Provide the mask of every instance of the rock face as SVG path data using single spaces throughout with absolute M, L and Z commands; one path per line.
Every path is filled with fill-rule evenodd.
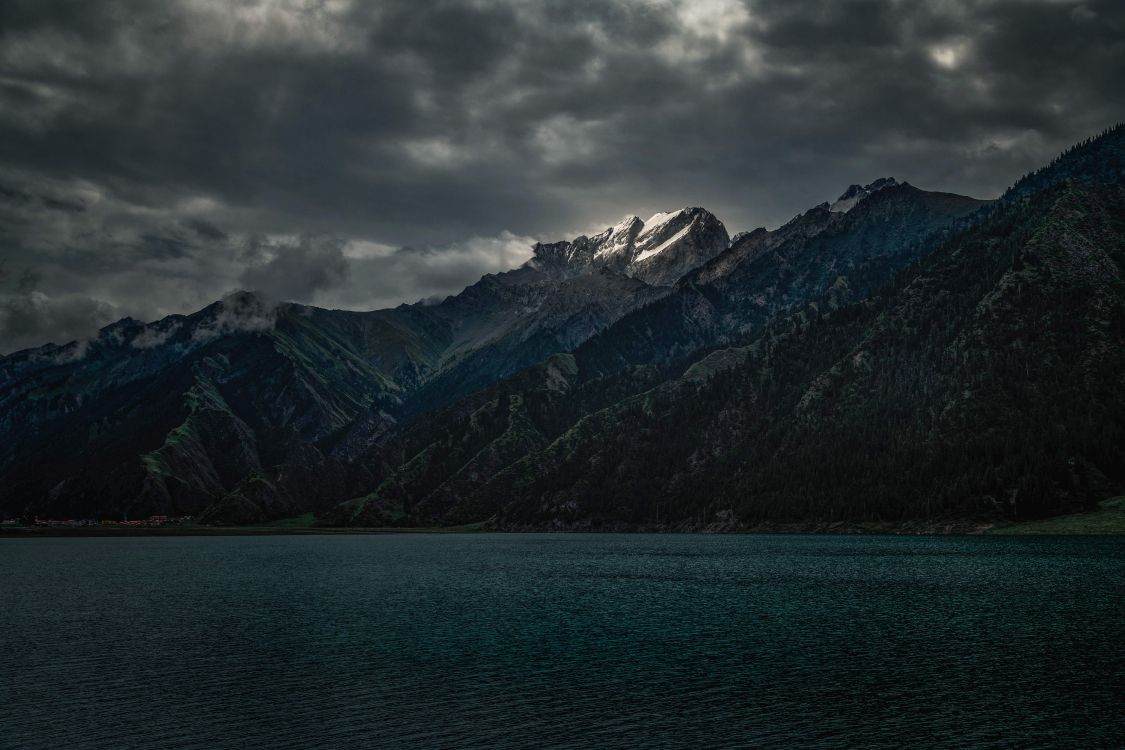
M 513 374 L 555 353 L 571 350 L 624 315 L 667 294 L 667 289 L 655 287 L 607 268 L 592 268 L 586 273 L 551 274 L 530 266 L 509 272 L 491 275 L 437 306 L 425 309 L 424 313 L 448 330 L 449 341 L 426 379 L 404 397 L 403 412 L 412 415 L 438 407 Z
M 727 249 L 730 241 L 726 229 L 714 215 L 702 208 L 689 208 L 667 214 L 657 214 L 648 220 L 634 242 L 635 253 L 626 269 L 629 274 L 656 286 L 670 286 L 691 270 L 701 266 Z
M 855 207 L 858 203 L 879 190 L 897 185 L 898 183 L 893 177 L 879 178 L 865 187 L 854 183 L 829 207 L 829 211 L 845 213 Z
M 696 207 L 655 214 L 645 222 L 636 216 L 626 217 L 615 226 L 591 237 L 581 236 L 571 241 L 539 244 L 535 248 L 535 257 L 528 263 L 530 267 L 563 276 L 571 276 L 606 269 L 622 273 L 655 286 L 670 286 L 689 271 L 702 265 L 728 248 L 730 242 L 726 227 L 706 209 Z
M 527 263 L 529 267 L 549 272 L 555 275 L 566 276 L 589 272 L 596 267 L 607 267 L 622 270 L 632 259 L 635 239 L 645 225 L 637 216 L 626 216 L 617 225 L 591 237 L 581 235 L 573 240 L 548 243 L 538 243 L 534 248 L 534 257 Z

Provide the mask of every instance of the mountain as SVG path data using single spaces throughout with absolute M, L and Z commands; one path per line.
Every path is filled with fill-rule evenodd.
M 489 275 L 460 293 L 435 304 L 418 304 L 367 313 L 327 310 L 266 300 L 252 293 L 237 293 L 190 316 L 172 316 L 148 325 L 127 318 L 104 328 L 94 340 L 17 352 L 0 360 L 0 515 L 101 516 L 208 513 L 209 518 L 244 521 L 319 508 L 357 494 L 372 483 L 371 469 L 345 463 L 377 441 L 401 419 L 435 408 L 513 374 L 555 352 L 569 350 L 630 311 L 669 292 L 639 278 L 657 278 L 659 269 L 694 266 L 728 244 L 726 229 L 709 213 L 693 209 L 675 212 L 662 230 L 635 233 L 642 243 L 625 266 L 581 262 L 544 269 L 534 262 L 507 273 Z M 658 238 L 662 247 L 654 254 L 648 246 Z
M 613 402 L 605 394 L 620 398 L 648 389 L 715 346 L 744 341 L 787 310 L 813 302 L 823 309 L 841 306 L 894 277 L 944 236 L 947 228 L 987 206 L 989 202 L 923 190 L 883 179 L 854 202 L 849 212 L 831 212 L 827 203 L 812 208 L 772 233 L 763 229 L 737 237 L 729 248 L 681 279 L 672 292 L 628 314 L 575 349 L 570 357 L 550 359 L 548 369 L 534 368 L 519 377 L 402 428 L 402 452 L 391 461 L 400 467 L 372 492 L 327 517 L 334 523 L 385 523 L 396 520 L 418 525 L 479 520 L 461 501 L 487 476 L 528 455 L 536 455 L 575 423 Z M 547 257 L 566 263 L 565 268 L 584 268 L 598 256 L 598 247 L 627 246 L 613 237 L 629 237 L 636 223 L 621 222 L 630 232 L 612 231 L 599 236 L 599 245 L 591 248 L 585 240 L 549 246 Z M 468 508 L 486 508 L 490 505 L 474 498 Z M 391 451 L 382 445 L 378 453 L 385 458 Z
M 373 491 L 324 515 L 324 523 L 403 524 L 459 523 L 489 519 L 503 529 L 741 528 L 772 524 L 798 528 L 844 523 L 943 524 L 959 528 L 1006 519 L 1035 518 L 1090 506 L 1125 486 L 1125 283 L 1125 194 L 1119 161 L 1100 159 L 1092 172 L 1063 158 L 1037 174 L 1039 190 L 1010 192 L 997 204 L 981 206 L 897 184 L 870 191 L 843 213 L 818 206 L 774 233 L 759 231 L 737 238 L 729 250 L 683 280 L 675 293 L 631 314 L 583 346 L 403 428 L 397 467 Z M 809 295 L 729 348 L 712 348 L 726 311 L 736 321 L 749 319 L 745 300 L 798 299 L 795 288 Z M 953 206 L 958 217 L 946 231 L 902 234 L 930 209 Z M 612 336 L 612 353 L 640 339 L 665 365 L 594 356 Z M 1125 131 L 1119 126 L 1078 153 L 1118 154 Z M 852 285 L 828 284 L 835 266 L 864 281 L 865 297 Z
M 726 228 L 714 215 L 699 207 L 657 214 L 644 223 L 634 215 L 592 237 L 580 236 L 574 240 L 533 246 L 533 258 L 518 270 L 487 276 L 463 292 L 424 312 L 447 326 L 453 335 L 436 372 L 408 401 L 402 413 L 414 414 L 433 409 L 510 375 L 556 352 L 570 351 L 623 316 L 666 295 L 676 280 L 726 250 L 730 243 Z
M 486 276 L 483 280 L 437 305 L 412 310 L 445 332 L 441 354 L 407 397 L 402 414 L 417 414 L 458 398 L 515 373 L 555 352 L 570 350 L 627 313 L 667 293 L 640 280 L 604 268 L 566 275 L 551 274 L 529 265 L 510 272 Z
M 878 179 L 865 186 L 853 184 L 829 207 L 829 211 L 845 213 L 850 210 L 857 204 L 879 190 L 897 185 L 897 181 L 892 177 Z
M 566 276 L 603 268 L 613 270 L 655 286 L 671 286 L 686 273 L 710 260 L 728 248 L 730 239 L 724 225 L 706 209 L 696 207 L 656 214 L 642 222 L 638 216 L 628 216 L 616 225 L 592 237 L 581 236 L 572 241 L 536 245 L 529 266 Z
M 396 325 L 391 316 L 325 311 L 297 305 L 268 303 L 255 295 L 238 293 L 190 316 L 174 316 L 150 325 L 128 320 L 108 326 L 90 343 L 17 353 L 0 361 L 0 397 L 4 511 L 59 517 L 163 513 L 196 514 L 243 481 L 295 479 L 302 474 L 309 482 L 285 481 L 285 493 L 300 505 L 330 502 L 347 493 L 347 469 L 323 471 L 333 460 L 322 448 L 326 442 L 368 411 L 390 408 L 401 399 L 403 388 L 394 378 L 416 370 L 417 361 L 432 355 L 418 331 Z M 337 486 L 322 486 L 315 479 L 330 474 L 341 477 Z
M 146 324 L 127 319 L 106 327 L 94 340 L 19 352 L 0 359 L 0 515 L 106 517 L 189 514 L 213 523 L 248 523 L 315 511 L 324 525 L 429 525 L 487 521 L 500 528 L 631 529 L 749 528 L 765 524 L 968 524 L 1044 516 L 1089 505 L 1125 484 L 1121 361 L 1125 336 L 1123 130 L 1120 126 L 1076 147 L 991 202 L 923 190 L 890 177 L 847 188 L 835 202 L 816 205 L 779 228 L 729 235 L 719 220 L 699 207 L 625 220 L 593 236 L 537 245 L 526 266 L 489 277 L 442 301 L 371 312 L 325 310 L 237 293 L 198 312 Z
M 506 498 L 494 511 L 503 526 L 626 527 L 663 523 L 691 528 L 725 522 L 838 522 L 1034 518 L 1090 507 L 1125 484 L 1125 403 L 1121 399 L 1125 358 L 1125 225 L 1125 192 L 1120 185 L 1081 187 L 1065 184 L 1042 191 L 1026 204 L 1013 205 L 941 248 L 916 269 L 867 302 L 822 314 L 813 306 L 746 347 L 709 354 L 671 380 L 582 418 L 541 452 L 520 458 L 464 502 Z
M 833 211 L 827 202 L 809 209 L 774 231 L 759 229 L 740 235 L 727 249 L 678 280 L 673 292 L 623 317 L 574 351 L 583 373 L 605 375 L 622 367 L 645 364 L 667 365 L 699 349 L 735 343 L 753 336 L 778 315 L 811 299 L 825 296 L 823 304 L 834 307 L 860 299 L 892 279 L 894 275 L 921 257 L 989 202 L 952 194 L 929 192 L 890 179 L 877 181 L 863 200 L 855 200 L 849 211 Z
M 1118 124 L 1069 148 L 1046 165 L 1024 176 L 1005 192 L 1002 201 L 1018 200 L 1061 181 L 1068 180 L 1091 184 L 1110 184 L 1120 182 L 1125 178 L 1125 139 L 1121 134 L 1122 125 Z

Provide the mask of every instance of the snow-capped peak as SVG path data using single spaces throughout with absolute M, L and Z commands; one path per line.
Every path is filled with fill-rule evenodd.
M 626 255 L 643 224 L 637 215 L 627 215 L 613 227 L 607 229 L 595 237 L 591 238 L 597 247 L 594 258 L 605 258 Z
M 612 229 L 614 234 L 630 229 L 634 223 L 642 221 L 638 216 L 631 214 L 626 214 Z
M 603 269 L 620 272 L 657 285 L 669 285 L 675 282 L 682 274 L 708 260 L 729 245 L 729 238 L 721 222 L 703 208 L 684 208 L 674 211 L 656 213 L 645 222 L 635 215 L 626 215 L 615 225 L 593 236 L 580 236 L 569 242 L 539 243 L 534 248 L 535 256 L 525 265 L 538 270 L 569 275 Z
M 684 238 L 691 229 L 690 223 L 683 227 L 669 238 L 658 244 L 650 243 L 649 246 L 640 251 L 634 258 L 632 262 L 637 263 L 659 254 L 676 243 Z
M 669 212 L 659 212 L 650 217 L 647 221 L 644 222 L 644 227 L 641 234 L 644 235 L 657 231 L 668 223 L 674 220 L 683 214 L 688 209 L 680 209 L 680 210 Z
M 866 186 L 855 184 L 851 185 L 828 209 L 832 212 L 848 212 L 858 203 L 872 194 L 887 187 L 893 187 L 899 183 L 892 176 L 878 179 Z

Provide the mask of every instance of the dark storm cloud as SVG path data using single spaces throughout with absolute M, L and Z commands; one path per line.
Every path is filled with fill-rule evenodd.
M 349 272 L 348 260 L 343 255 L 344 242 L 338 238 L 328 237 L 301 237 L 296 244 L 283 244 L 270 249 L 267 261 L 247 267 L 240 277 L 243 286 L 249 289 L 263 292 L 271 297 L 286 300 L 309 300 L 316 291 L 342 286 Z
M 621 215 L 699 204 L 716 211 L 732 231 L 780 221 L 854 183 L 889 174 L 927 188 L 990 196 L 1058 150 L 1123 118 L 1125 7 L 1115 0 L 958 2 L 651 0 L 597 2 L 276 0 L 82 3 L 10 0 L 0 5 L 0 246 L 12 276 L 31 268 L 41 279 L 33 294 L 5 285 L 0 352 L 45 339 L 84 335 L 61 310 L 81 299 L 100 306 L 86 327 L 118 311 L 143 318 L 192 309 L 242 285 L 305 302 L 363 307 L 439 295 L 526 256 L 525 240 L 556 237 L 613 222 Z
M 52 340 L 66 342 L 86 337 L 99 326 L 107 324 L 119 317 L 111 304 L 79 295 L 68 295 L 58 298 L 52 298 L 37 290 L 41 279 L 33 270 L 25 269 L 14 283 L 14 293 L 0 295 L 0 339 L 11 351 L 36 346 Z M 9 282 L 5 264 L 0 264 L 0 285 Z

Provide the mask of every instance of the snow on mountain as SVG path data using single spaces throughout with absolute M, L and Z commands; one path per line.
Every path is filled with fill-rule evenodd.
M 672 221 L 680 217 L 689 209 L 685 208 L 677 211 L 669 212 L 658 212 L 651 217 L 645 222 L 641 235 L 646 236 L 651 236 Z
M 565 276 L 571 276 L 605 268 L 637 278 L 655 286 L 670 286 L 683 274 L 709 260 L 729 246 L 729 237 L 721 222 L 711 213 L 701 208 L 684 208 L 676 211 L 656 213 L 645 222 L 636 216 L 626 216 L 618 224 L 591 237 L 580 236 L 569 242 L 540 243 L 535 246 L 535 256 L 527 263 L 528 267 Z
M 629 252 L 644 223 L 635 214 L 624 217 L 617 225 L 590 239 L 598 246 L 593 257 L 597 259 L 607 260 L 626 256 Z
M 647 248 L 638 252 L 634 258 L 633 263 L 638 263 L 662 252 L 684 238 L 691 229 L 691 225 L 689 224 L 679 231 L 673 236 L 657 246 Z

